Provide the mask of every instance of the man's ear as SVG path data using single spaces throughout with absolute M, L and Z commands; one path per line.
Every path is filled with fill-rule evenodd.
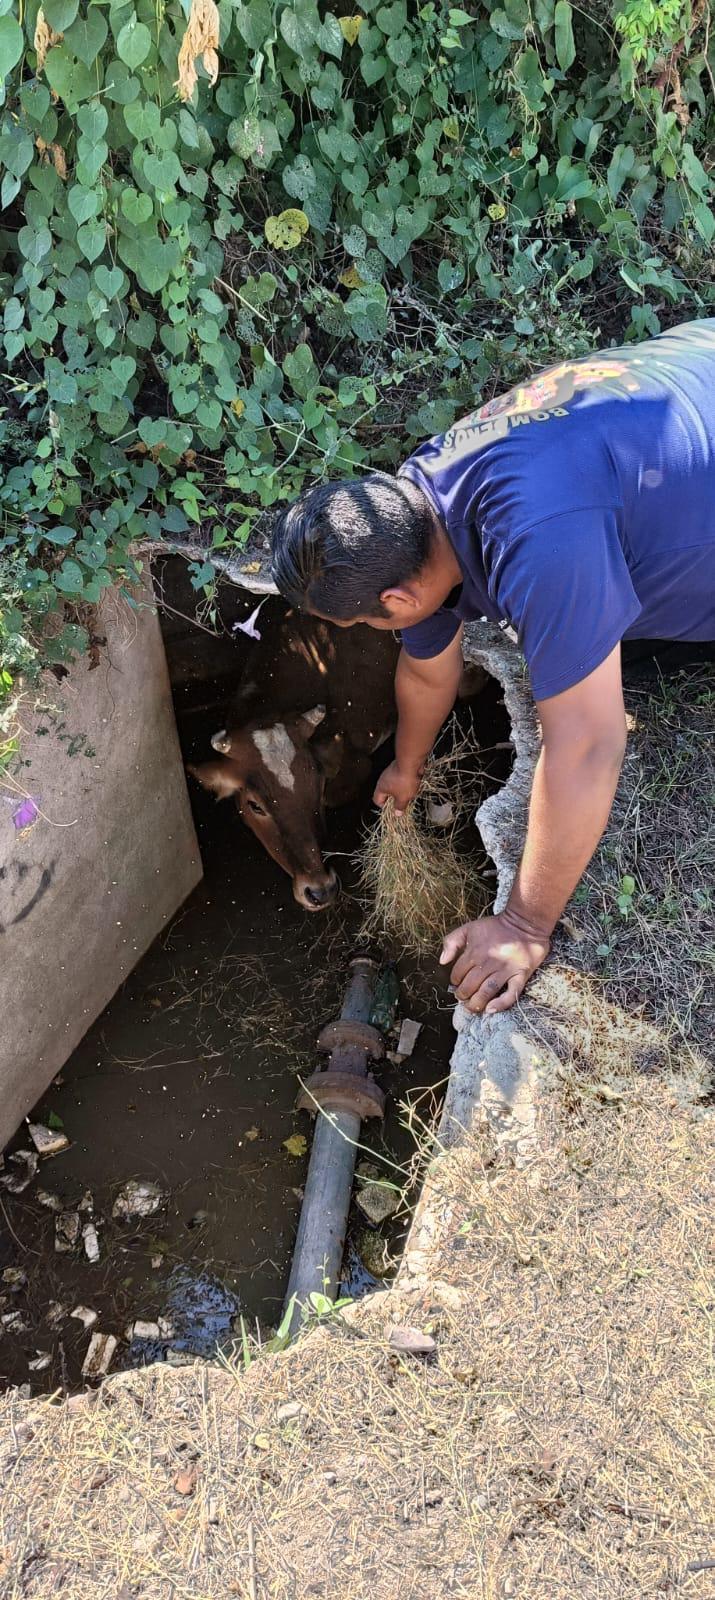
M 379 597 L 382 604 L 391 616 L 397 610 L 401 615 L 406 611 L 417 609 L 420 604 L 419 599 L 409 589 L 401 587 L 394 587 L 382 591 Z
M 214 792 L 220 800 L 240 793 L 241 785 L 226 761 L 217 760 L 204 763 L 199 765 L 187 764 L 187 771 L 193 775 L 205 788 Z

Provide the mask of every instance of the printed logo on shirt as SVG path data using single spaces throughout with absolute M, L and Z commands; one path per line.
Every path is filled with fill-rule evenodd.
M 457 422 L 444 434 L 438 458 L 431 462 L 422 462 L 423 470 L 433 472 L 478 450 L 493 439 L 503 437 L 515 427 L 532 423 L 541 423 L 568 415 L 568 403 L 578 391 L 590 386 L 611 381 L 623 382 L 626 373 L 625 386 L 631 392 L 637 391 L 639 385 L 627 362 L 601 358 L 576 362 L 565 362 L 540 374 L 528 384 L 516 386 L 505 394 L 494 398 L 472 413 Z

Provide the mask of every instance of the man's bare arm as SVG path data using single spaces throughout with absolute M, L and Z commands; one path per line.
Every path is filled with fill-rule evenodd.
M 502 913 L 469 923 L 447 935 L 440 960 L 454 962 L 451 977 L 457 995 L 472 1011 L 501 1011 L 512 1005 L 548 952 L 550 935 L 599 842 L 609 816 L 625 748 L 626 732 L 618 646 L 594 673 L 566 692 L 538 703 L 544 739 L 533 783 L 526 844 L 507 905 Z
M 382 805 L 389 796 L 393 797 L 398 812 L 403 811 L 419 790 L 424 765 L 440 729 L 455 702 L 463 669 L 462 648 L 462 627 L 448 647 L 436 657 L 426 660 L 411 658 L 403 648 L 399 657 L 395 681 L 398 721 L 395 743 L 395 760 L 385 769 L 378 782 L 374 797 L 377 804 Z

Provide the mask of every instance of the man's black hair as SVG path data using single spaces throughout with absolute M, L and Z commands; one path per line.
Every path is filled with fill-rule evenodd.
M 272 574 L 280 593 L 294 605 L 339 620 L 388 615 L 379 597 L 384 590 L 404 584 L 421 570 L 430 552 L 435 520 L 426 497 L 409 481 L 377 473 L 361 479 L 320 485 L 308 491 L 278 516 L 273 529 Z

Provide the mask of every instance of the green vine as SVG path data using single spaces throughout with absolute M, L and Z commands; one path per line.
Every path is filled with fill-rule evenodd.
M 0 80 L 5 86 L 0 136 L 0 268 L 2 279 L 0 550 L 0 690 L 11 694 L 16 676 L 70 656 L 88 640 L 87 611 L 117 582 L 131 594 L 143 546 L 198 530 L 207 558 L 193 567 L 197 588 L 212 581 L 211 549 L 243 543 L 267 509 L 314 477 L 394 464 L 418 436 L 447 426 L 458 412 L 532 367 L 616 337 L 637 338 L 713 306 L 712 68 L 706 12 L 686 11 L 680 0 L 627 0 L 612 18 L 598 7 L 577 10 L 566 0 L 515 0 L 459 7 L 375 0 L 335 13 L 306 0 L 67 0 L 0 0 Z

